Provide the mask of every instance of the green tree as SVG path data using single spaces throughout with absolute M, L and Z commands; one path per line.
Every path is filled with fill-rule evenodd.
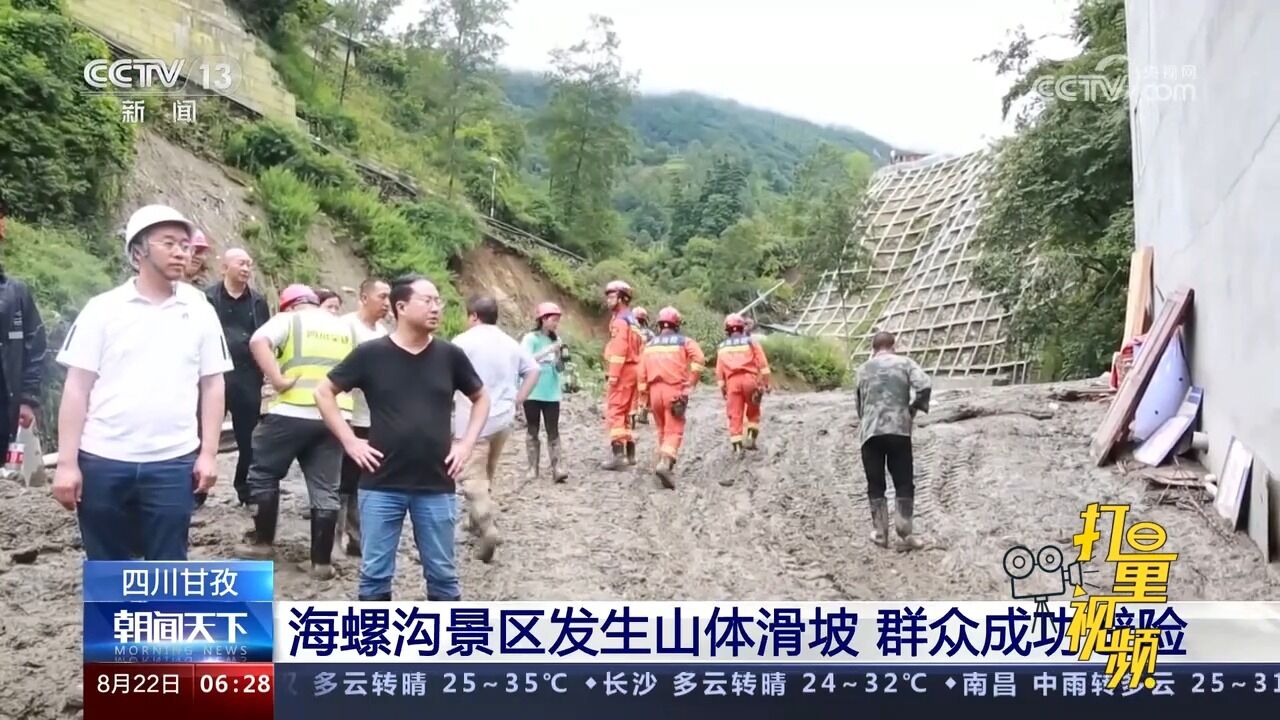
M 611 205 L 611 197 L 621 166 L 629 160 L 630 132 L 624 121 L 623 114 L 634 92 L 636 76 L 624 73 L 618 51 L 620 42 L 611 19 L 593 15 L 588 38 L 568 48 L 553 50 L 552 96 L 540 123 L 547 131 L 550 193 L 571 243 L 581 250 L 596 253 L 606 253 L 617 248 L 616 238 L 617 216 Z
M 400 4 L 402 0 L 337 0 L 333 5 L 333 14 L 337 28 L 341 30 L 345 47 L 345 57 L 339 95 L 339 106 L 344 103 L 355 41 L 371 38 L 379 34 L 391 14 Z M 320 46 L 314 48 L 319 56 L 321 48 L 328 47 L 327 38 Z
M 260 36 L 279 46 L 291 30 L 301 28 L 310 29 L 320 25 L 330 16 L 331 8 L 326 0 L 229 0 L 230 5 L 245 19 L 247 25 Z
M 121 121 L 119 103 L 111 96 L 85 94 L 79 84 L 87 61 L 110 58 L 105 45 L 61 13 L 17 9 L 5 0 L 0 0 L 0 203 L 7 206 L 10 217 L 80 225 L 100 217 L 117 195 L 119 183 L 132 154 L 132 130 Z
M 505 41 L 498 33 L 498 28 L 507 26 L 504 17 L 508 7 L 508 0 L 432 0 L 425 8 L 422 22 L 410 35 L 422 46 L 442 52 L 446 71 L 442 87 L 438 94 L 439 106 L 424 109 L 429 113 L 440 113 L 444 116 L 443 139 L 443 152 L 448 180 L 448 194 L 452 199 L 455 183 L 461 167 L 463 150 L 458 143 L 459 129 L 473 116 L 495 105 L 497 89 L 492 80 L 498 54 L 505 46 Z
M 745 214 L 748 188 L 747 183 L 748 170 L 743 163 L 727 156 L 717 158 L 704 182 L 699 200 L 701 210 L 698 227 L 698 234 L 710 237 L 718 237 Z
M 1028 67 L 1028 40 L 1021 35 L 1005 50 L 988 56 L 1000 63 L 1000 69 L 1020 76 L 1003 102 L 1006 114 L 1016 112 L 1021 131 L 1001 144 L 990 179 L 991 204 L 979 227 L 979 238 L 986 252 L 974 275 L 982 284 L 997 290 L 1013 313 L 1013 339 L 1029 349 L 1043 351 L 1048 375 L 1062 377 L 1092 375 L 1107 367 L 1120 336 L 1125 304 L 1125 279 L 1133 243 L 1131 147 L 1127 97 L 1067 100 L 1041 96 L 1033 90 L 1037 80 L 1053 74 L 1097 74 L 1101 59 L 1125 53 L 1124 6 L 1122 0 L 1083 0 L 1077 8 L 1073 27 L 1083 52 L 1067 61 L 1039 61 Z M 1124 71 L 1123 62 L 1101 71 L 1115 81 Z
M 855 233 L 855 225 L 873 169 L 871 159 L 860 151 L 848 152 L 825 142 L 818 146 L 797 168 L 789 183 L 792 191 L 771 215 L 778 234 L 768 243 L 763 270 L 774 275 L 795 267 L 814 270 L 803 274 L 803 284 L 810 285 L 820 279 L 824 270 L 849 269 L 858 262 L 858 245 L 850 242 Z
M 759 265 L 763 258 L 762 245 L 765 230 L 761 221 L 745 219 L 737 222 L 722 233 L 711 255 L 707 282 L 704 295 L 711 300 L 713 309 L 726 313 L 736 311 L 756 299 L 756 292 L 759 287 Z

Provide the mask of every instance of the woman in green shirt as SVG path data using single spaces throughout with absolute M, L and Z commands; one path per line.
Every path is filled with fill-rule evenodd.
M 562 397 L 561 372 L 564 368 L 565 347 L 557 332 L 562 311 L 555 303 L 545 302 L 538 305 L 535 314 L 536 328 L 522 337 L 522 345 L 540 366 L 539 380 L 523 405 L 527 426 L 528 477 L 535 480 L 538 475 L 540 452 L 539 426 L 546 426 L 551 476 L 556 483 L 564 482 L 568 476 L 561 468 L 561 450 L 559 432 L 560 405 Z

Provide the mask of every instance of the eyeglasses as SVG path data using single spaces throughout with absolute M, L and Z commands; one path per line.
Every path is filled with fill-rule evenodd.
M 161 241 L 152 241 L 151 244 L 165 249 L 170 252 L 176 249 L 185 254 L 189 254 L 192 250 L 192 246 L 190 242 L 182 242 L 169 239 Z
M 442 309 L 446 307 L 446 302 L 441 296 L 428 296 L 415 294 L 412 297 L 417 300 L 421 301 L 428 306 L 434 306 Z

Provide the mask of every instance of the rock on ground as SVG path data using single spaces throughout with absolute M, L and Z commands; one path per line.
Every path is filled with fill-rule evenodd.
M 1184 506 L 1205 502 L 1191 494 L 1174 506 L 1168 494 L 1195 490 L 1153 492 L 1107 468 L 1091 467 L 1086 446 L 1106 407 L 1098 402 L 1053 402 L 1045 385 L 939 391 L 930 422 L 916 431 L 917 525 L 926 549 L 905 554 L 872 546 L 851 394 L 843 392 L 768 396 L 760 449 L 738 464 L 730 457 L 722 403 L 712 388 L 701 388 L 690 407 L 688 433 L 674 491 L 662 490 L 645 467 L 656 447 L 652 425 L 639 427 L 641 466 L 618 474 L 599 471 L 604 435 L 594 402 L 576 397 L 567 404 L 562 430 L 571 478 L 563 485 L 525 479 L 523 430 L 516 433 L 503 458 L 496 494 L 504 543 L 491 566 L 476 561 L 471 537 L 459 528 L 459 556 L 464 596 L 476 600 L 743 600 L 1002 600 L 1010 596 L 1001 561 L 1009 546 L 1055 543 L 1067 550 L 1080 525 L 1079 513 L 1089 501 L 1132 503 L 1134 518 L 1162 522 L 1179 557 L 1168 588 L 1172 599 L 1258 600 L 1277 596 L 1277 583 L 1243 533 L 1226 538 L 1201 514 Z M 63 718 L 76 711 L 54 688 L 76 688 L 81 676 L 81 553 L 74 517 L 53 503 L 48 490 L 0 483 L 0 653 L 18 662 L 0 663 L 0 717 Z M 305 491 L 297 474 L 287 479 L 276 578 L 277 598 L 294 600 L 354 598 L 358 569 L 354 560 L 339 556 L 334 580 L 316 584 L 292 566 L 308 554 Z M 232 557 L 252 520 L 230 502 L 233 455 L 224 455 L 220 485 L 192 529 L 192 559 Z M 402 536 L 395 594 L 403 599 L 426 597 L 408 526 Z M 40 550 L 31 565 L 10 561 L 11 555 L 33 548 Z M 1100 587 L 1111 581 L 1105 573 L 1087 578 Z M 718 481 L 727 474 L 736 480 L 727 488 Z

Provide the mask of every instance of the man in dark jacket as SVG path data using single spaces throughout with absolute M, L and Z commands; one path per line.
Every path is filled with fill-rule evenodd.
M 235 369 L 225 375 L 226 406 L 231 416 L 238 453 L 238 459 L 233 483 L 241 504 L 247 505 L 250 499 L 247 478 L 252 459 L 252 436 L 261 414 L 263 376 L 249 349 L 250 338 L 271 316 L 270 308 L 264 296 L 249 286 L 253 268 L 253 260 L 244 249 L 232 248 L 224 253 L 222 261 L 222 281 L 212 285 L 205 291 L 221 322 L 228 349 Z
M 0 372 L 4 390 L 0 412 L 0 430 L 8 443 L 12 441 L 19 427 L 26 428 L 32 425 L 43 387 L 46 352 L 46 331 L 31 292 L 24 282 L 6 276 L 0 268 L 0 341 L 1 345 Z
M 39 405 L 43 387 L 47 340 L 45 328 L 30 289 L 21 281 L 7 276 L 0 267 L 0 387 L 4 388 L 0 396 L 0 429 L 6 444 L 13 440 L 19 427 L 30 427 L 35 419 L 35 410 Z M 4 242 L 4 207 L 0 204 L 0 243 Z

